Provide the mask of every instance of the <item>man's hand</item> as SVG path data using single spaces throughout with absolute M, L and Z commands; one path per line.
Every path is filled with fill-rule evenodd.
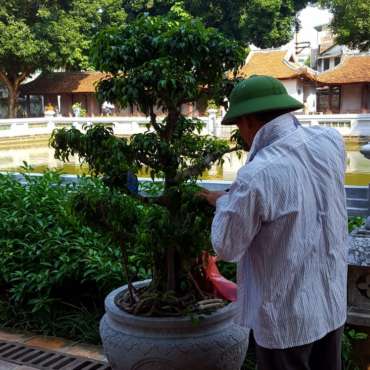
M 220 197 L 226 194 L 226 192 L 224 191 L 210 191 L 206 189 L 203 189 L 199 192 L 195 194 L 207 200 L 210 205 L 215 206 L 218 199 Z

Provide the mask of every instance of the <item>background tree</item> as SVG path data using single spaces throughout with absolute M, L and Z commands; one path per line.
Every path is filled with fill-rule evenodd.
M 7 0 L 1 1 L 0 12 L 0 81 L 7 87 L 9 94 L 9 117 L 15 117 L 17 110 L 17 100 L 20 84 L 33 73 L 38 70 L 51 70 L 56 68 L 77 69 L 89 67 L 87 54 L 90 47 L 92 35 L 107 24 L 121 23 L 125 18 L 125 14 L 121 7 L 120 1 L 114 0 L 95 0 L 91 1 L 83 0 L 60 1 L 56 0 L 41 1 L 35 0 Z
M 124 107 L 135 104 L 146 115 L 151 117 L 147 132 L 134 135 L 129 139 L 114 137 L 111 129 L 99 126 L 91 128 L 84 134 L 75 129 L 55 131 L 51 143 L 56 150 L 56 157 L 64 160 L 73 154 L 77 154 L 88 163 L 92 173 L 103 175 L 106 183 L 113 188 L 111 195 L 103 197 L 93 192 L 81 196 L 77 201 L 75 209 L 91 224 L 105 229 L 121 248 L 124 266 L 127 271 L 130 258 L 138 253 L 138 246 L 145 244 L 145 248 L 139 248 L 150 255 L 152 276 L 152 283 L 146 291 L 133 294 L 122 304 L 132 312 L 150 314 L 179 314 L 202 297 L 198 284 L 194 283 L 200 270 L 196 260 L 204 249 L 210 248 L 209 233 L 213 211 L 194 194 L 194 181 L 215 162 L 220 161 L 225 153 L 241 149 L 240 146 L 208 136 L 198 136 L 203 126 L 201 121 L 184 117 L 181 113 L 181 105 L 194 102 L 204 95 L 209 99 L 224 95 L 219 92 L 224 88 L 225 72 L 237 69 L 245 59 L 245 49 L 235 41 L 230 41 L 214 28 L 206 28 L 199 19 L 194 19 L 177 6 L 165 16 L 140 16 L 131 22 L 120 27 L 111 27 L 95 39 L 92 57 L 96 69 L 109 73 L 109 77 L 98 84 L 99 99 Z M 140 169 L 147 169 L 152 177 L 164 178 L 160 194 L 154 195 L 148 199 L 132 193 L 129 186 L 129 172 L 137 174 Z M 164 119 L 158 120 L 155 111 L 160 106 L 167 115 Z M 139 216 L 137 209 L 144 210 L 145 216 Z M 139 202 L 141 206 L 133 205 L 131 199 Z M 139 231 L 140 220 L 145 220 Z
M 336 39 L 339 44 L 347 45 L 351 48 L 366 51 L 370 49 L 370 2 L 365 0 L 355 0 L 351 1 L 341 0 L 322 0 L 321 4 L 332 12 L 334 16 L 331 25 L 332 30 L 336 36 Z
M 207 26 L 216 27 L 227 36 L 233 39 L 241 41 L 247 45 L 252 43 L 261 48 L 266 48 L 279 46 L 290 41 L 294 27 L 294 18 L 297 12 L 305 7 L 310 2 L 306 0 L 214 0 L 207 1 L 190 0 L 184 0 L 182 3 L 187 11 L 194 16 L 201 17 Z M 164 14 L 178 1 L 174 0 L 123 0 L 124 7 L 130 20 L 141 14 L 146 13 L 154 15 Z

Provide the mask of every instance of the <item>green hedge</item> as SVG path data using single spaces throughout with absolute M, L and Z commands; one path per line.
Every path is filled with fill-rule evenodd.
M 0 324 L 5 326 L 30 330 L 44 334 L 55 335 L 91 342 L 98 342 L 98 321 L 103 312 L 103 303 L 105 295 L 112 289 L 125 283 L 120 262 L 121 258 L 119 249 L 105 236 L 81 224 L 71 211 L 71 199 L 77 189 L 76 185 L 61 186 L 60 176 L 54 172 L 48 172 L 40 178 L 27 177 L 27 186 L 23 186 L 9 176 L 0 175 Z M 82 179 L 78 186 L 79 190 L 88 192 L 93 188 L 101 187 L 100 191 L 110 191 L 97 180 Z M 145 272 L 141 271 L 139 278 L 145 277 Z

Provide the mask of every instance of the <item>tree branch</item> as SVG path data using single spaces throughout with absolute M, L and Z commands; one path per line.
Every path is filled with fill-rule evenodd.
M 29 72 L 27 71 L 23 72 L 22 72 L 20 76 L 18 76 L 15 80 L 15 86 L 16 90 L 18 89 L 20 84 L 26 79 L 29 74 Z
M 3 80 L 3 81 L 6 85 L 9 91 L 14 89 L 13 88 L 13 87 L 11 82 L 7 76 L 5 71 L 2 69 L 0 69 L 0 79 Z
M 4 69 L 0 69 L 0 79 L 4 82 L 10 93 L 15 92 L 17 92 L 20 85 L 28 76 L 31 72 L 27 70 L 23 72 L 12 81 L 7 75 L 5 70 Z
M 156 113 L 155 115 L 153 107 L 154 106 L 150 105 L 150 122 L 151 124 L 154 128 L 157 133 L 161 135 L 162 131 L 161 127 L 159 125 L 156 120 Z
M 176 126 L 178 120 L 180 116 L 180 112 L 179 112 L 175 109 L 173 110 L 169 110 L 167 119 L 167 123 L 163 132 L 163 139 L 166 139 L 168 142 L 171 139 Z
M 206 156 L 202 162 L 187 168 L 187 169 L 177 174 L 175 178 L 175 182 L 178 183 L 185 181 L 190 178 L 199 175 L 210 165 L 214 162 L 222 158 L 225 154 L 233 152 L 240 150 L 242 150 L 242 147 L 238 146 L 234 146 L 236 147 L 229 148 L 227 151 L 211 153 Z

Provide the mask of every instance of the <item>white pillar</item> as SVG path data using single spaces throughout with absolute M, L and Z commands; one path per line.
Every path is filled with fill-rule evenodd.
M 42 112 L 45 112 L 45 100 L 43 95 L 41 95 L 41 102 L 42 108 Z
M 56 128 L 55 123 L 51 115 L 49 118 L 48 116 L 47 128 L 50 133 Z
M 61 112 L 61 95 L 57 95 L 57 99 L 58 111 L 58 115 L 62 115 Z
M 215 109 L 208 109 L 208 114 L 209 114 L 208 118 L 208 122 L 207 127 L 208 134 L 216 135 L 216 128 L 217 110 Z

